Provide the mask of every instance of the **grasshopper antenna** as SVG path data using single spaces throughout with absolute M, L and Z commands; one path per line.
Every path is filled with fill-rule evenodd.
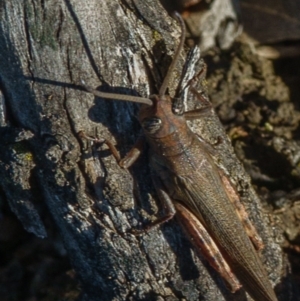
M 174 12 L 174 14 L 175 18 L 179 21 L 182 33 L 181 34 L 180 42 L 177 48 L 173 59 L 166 75 L 160 88 L 159 93 L 159 97 L 163 97 L 165 94 L 169 84 L 170 78 L 175 68 L 176 63 L 178 62 L 179 56 L 183 48 L 184 43 L 186 35 L 186 28 L 183 20 L 181 16 L 178 12 Z
M 82 84 L 82 85 L 86 90 L 88 92 L 94 95 L 102 98 L 118 100 L 123 101 L 127 101 L 132 102 L 145 104 L 151 106 L 153 105 L 153 103 L 150 99 L 146 98 L 129 95 L 118 94 L 114 93 L 101 92 L 89 86 L 87 86 L 83 80 L 81 80 Z

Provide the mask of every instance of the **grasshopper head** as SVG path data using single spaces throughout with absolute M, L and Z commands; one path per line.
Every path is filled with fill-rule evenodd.
M 161 97 L 159 95 L 155 95 L 151 97 L 153 104 L 152 106 L 143 105 L 140 110 L 139 115 L 139 119 L 140 123 L 144 130 L 145 135 L 151 137 L 156 138 L 160 138 L 165 137 L 177 130 L 181 125 L 186 123 L 184 117 L 174 114 L 173 109 L 173 105 L 171 97 L 169 95 L 165 95 Z

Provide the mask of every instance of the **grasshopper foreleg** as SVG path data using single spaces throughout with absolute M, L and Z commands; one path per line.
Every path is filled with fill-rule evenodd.
M 143 136 L 139 136 L 139 137 L 134 145 L 131 149 L 126 155 L 123 159 L 119 160 L 118 164 L 119 162 L 120 167 L 124 168 L 128 168 L 137 160 L 141 153 L 144 147 L 145 143 L 145 137 Z
M 137 160 L 141 152 L 144 147 L 145 140 L 144 136 L 139 136 L 135 144 L 131 149 L 126 155 L 123 159 L 121 157 L 118 151 L 114 145 L 110 140 L 98 138 L 93 138 L 89 136 L 85 135 L 85 133 L 80 131 L 79 135 L 83 138 L 93 141 L 96 143 L 100 143 L 105 144 L 109 149 L 120 167 L 127 169 L 128 168 Z
M 177 216 L 180 222 L 187 234 L 190 240 L 195 247 L 197 251 L 200 251 L 203 256 L 207 259 L 209 263 L 220 275 L 226 282 L 229 286 L 232 292 L 237 291 L 241 286 L 241 285 L 221 253 L 218 247 L 199 219 L 196 218 L 189 210 L 179 203 L 175 201 L 176 212 L 177 210 Z
M 203 105 L 203 107 L 196 109 L 184 112 L 183 115 L 184 116 L 186 120 L 193 120 L 202 118 L 206 116 L 211 112 L 212 108 L 212 104 L 205 98 L 201 92 L 198 92 L 196 88 L 192 86 L 191 85 L 190 90 L 197 98 Z
M 186 120 L 192 120 L 204 117 L 210 112 L 212 108 L 212 104 L 209 101 L 205 94 L 198 91 L 196 87 L 198 81 L 203 81 L 204 78 L 205 80 L 207 68 L 205 64 L 201 71 L 195 76 L 190 80 L 188 84 L 190 92 L 196 96 L 197 100 L 201 103 L 203 107 L 198 109 L 187 111 L 183 113 L 184 116 Z

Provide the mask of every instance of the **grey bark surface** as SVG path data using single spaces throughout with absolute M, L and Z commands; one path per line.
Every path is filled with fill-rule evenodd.
M 72 264 L 82 283 L 82 300 L 246 300 L 246 293 L 242 290 L 233 295 L 229 292 L 220 278 L 200 255 L 196 254 L 175 220 L 138 237 L 131 235 L 129 230 L 140 226 L 160 214 L 161 209 L 155 200 L 155 194 L 149 175 L 146 152 L 130 171 L 120 169 L 108 150 L 104 146 L 99 149 L 78 135 L 80 131 L 94 137 L 96 128 L 98 137 L 109 139 L 115 144 L 123 156 L 133 145 L 140 132 L 140 127 L 136 119 L 137 105 L 122 102 L 96 99 L 82 90 L 78 85 L 82 78 L 89 86 L 102 87 L 103 91 L 140 95 L 146 97 L 156 92 L 169 65 L 180 35 L 179 26 L 171 19 L 156 0 L 138 1 L 123 0 L 95 1 L 64 0 L 27 1 L 0 1 L 1 22 L 0 69 L 1 111 L 1 154 L 0 165 L 1 187 L 11 207 L 26 229 L 40 237 L 46 237 L 46 230 L 38 211 L 39 204 L 45 203 L 59 229 Z M 211 143 L 215 143 L 221 137 L 225 138 L 216 147 L 219 154 L 218 162 L 230 177 L 240 193 L 247 209 L 266 245 L 262 258 L 273 284 L 279 284 L 287 268 L 279 246 L 274 240 L 278 234 L 270 225 L 269 217 L 262 212 L 259 199 L 251 186 L 249 178 L 233 153 L 231 146 L 216 115 L 211 114 L 193 125 L 194 130 Z M 182 54 L 170 93 L 174 92 L 186 55 Z M 282 282 L 286 300 L 293 300 L 287 284 Z

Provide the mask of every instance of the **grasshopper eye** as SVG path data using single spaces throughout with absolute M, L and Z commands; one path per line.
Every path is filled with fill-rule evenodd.
M 161 119 L 156 117 L 152 117 L 150 118 L 145 118 L 142 122 L 142 126 L 148 133 L 153 134 L 157 132 L 161 127 L 162 123 Z

